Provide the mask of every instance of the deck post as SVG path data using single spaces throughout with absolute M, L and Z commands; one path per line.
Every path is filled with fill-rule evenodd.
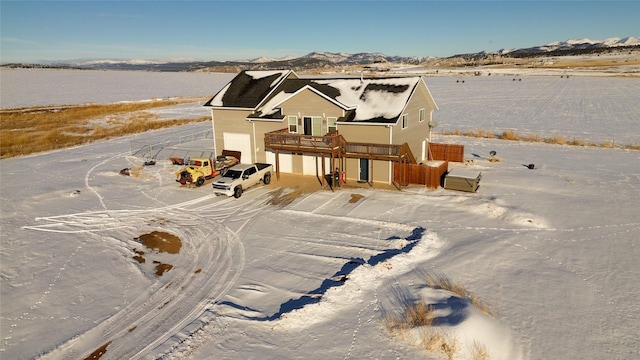
M 321 174 L 322 182 L 322 187 L 324 190 L 325 186 L 325 177 L 326 171 L 324 153 L 321 153 L 321 160 L 322 176 Z
M 280 174 L 279 157 L 279 152 L 277 149 L 275 153 L 276 171 L 276 175 L 278 182 L 280 179 Z

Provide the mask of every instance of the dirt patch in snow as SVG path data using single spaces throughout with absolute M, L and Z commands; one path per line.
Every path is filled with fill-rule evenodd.
M 164 273 L 165 272 L 171 270 L 173 267 L 173 265 L 169 264 L 162 263 L 157 261 L 154 261 L 154 264 L 157 264 L 155 268 L 156 270 L 155 274 L 158 276 L 162 276 Z
M 171 254 L 175 254 L 179 253 L 182 244 L 180 238 L 174 235 L 164 232 L 156 231 L 150 232 L 152 233 L 142 235 L 136 240 L 138 240 L 149 249 L 156 250 L 159 252 L 166 252 Z
M 359 194 L 351 194 L 351 199 L 350 197 L 349 203 L 355 203 L 364 198 L 364 196 Z
M 111 343 L 112 342 L 108 342 L 96 350 L 86 358 L 84 359 L 87 360 L 94 360 L 99 359 L 105 354 L 107 350 L 106 349 Z

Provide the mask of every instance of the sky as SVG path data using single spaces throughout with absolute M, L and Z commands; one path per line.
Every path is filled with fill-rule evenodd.
M 536 46 L 569 39 L 602 40 L 613 37 L 640 36 L 640 2 L 636 1 L 279 1 L 2 1 L 0 5 L 1 63 L 34 62 L 88 59 L 202 60 L 230 61 L 267 57 L 302 56 L 314 51 L 355 53 L 364 52 L 378 52 L 392 56 L 446 57 L 458 54 Z

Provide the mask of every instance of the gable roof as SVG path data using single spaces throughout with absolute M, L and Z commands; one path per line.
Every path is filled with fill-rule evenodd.
M 285 79 L 294 72 L 287 70 L 277 70 L 275 71 L 242 71 L 211 99 L 204 104 L 204 106 L 235 108 L 245 108 L 254 109 Z
M 228 107 L 241 107 L 236 104 L 244 101 L 256 111 L 248 117 L 255 119 L 280 119 L 284 117 L 278 106 L 304 89 L 310 90 L 323 97 L 345 110 L 346 116 L 339 119 L 338 122 L 361 123 L 375 123 L 388 124 L 397 122 L 408 102 L 418 86 L 421 82 L 426 86 L 421 77 L 398 77 L 365 79 L 359 78 L 309 78 L 301 79 L 296 76 L 286 76 L 284 74 L 281 82 L 270 87 L 270 91 L 265 90 L 266 81 L 247 81 L 246 77 L 237 76 L 211 100 L 204 106 L 215 106 L 213 100 L 220 98 L 224 100 L 219 106 Z M 243 89 L 246 94 L 267 94 L 261 100 L 256 96 L 252 98 L 250 104 L 245 100 L 233 99 L 233 95 L 240 96 L 240 91 L 231 92 L 225 89 Z M 261 71 L 251 71 L 252 75 L 259 80 L 267 78 L 256 76 Z M 252 89 L 251 86 L 261 86 L 261 89 Z M 242 84 L 234 84 L 237 80 Z

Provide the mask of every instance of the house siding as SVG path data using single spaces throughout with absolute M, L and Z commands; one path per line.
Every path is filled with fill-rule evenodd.
M 284 102 L 280 105 L 284 115 L 295 115 L 300 117 L 309 116 L 322 116 L 324 121 L 328 117 L 339 117 L 343 115 L 343 110 L 335 104 L 307 88 Z
M 401 145 L 407 143 L 418 163 L 424 160 L 423 155 L 422 144 L 429 139 L 430 132 L 429 123 L 431 120 L 435 104 L 428 100 L 430 95 L 422 82 L 417 88 L 415 92 L 409 101 L 403 113 L 408 115 L 408 127 L 403 129 L 400 121 L 393 129 L 393 144 Z M 420 123 L 419 116 L 420 109 L 425 109 L 425 119 Z
M 217 154 L 221 154 L 223 149 L 225 149 L 224 138 L 224 133 L 237 133 L 252 134 L 252 126 L 245 118 L 252 112 L 248 110 L 236 110 L 212 109 L 212 114 L 214 134 L 214 142 Z M 251 148 L 255 148 L 254 140 L 251 135 L 250 144 Z M 243 162 L 246 162 L 247 156 L 241 156 Z M 253 158 L 253 154 L 251 154 L 251 158 Z M 236 150 L 234 149 L 226 149 L 229 150 Z
M 266 152 L 264 146 L 264 134 L 267 133 L 287 128 L 286 120 L 281 121 L 252 121 L 255 127 L 256 157 L 256 162 L 267 162 Z
M 340 134 L 345 138 L 347 142 L 351 142 L 374 143 L 389 144 L 389 128 L 382 125 L 357 125 L 343 124 L 339 123 L 337 127 Z

